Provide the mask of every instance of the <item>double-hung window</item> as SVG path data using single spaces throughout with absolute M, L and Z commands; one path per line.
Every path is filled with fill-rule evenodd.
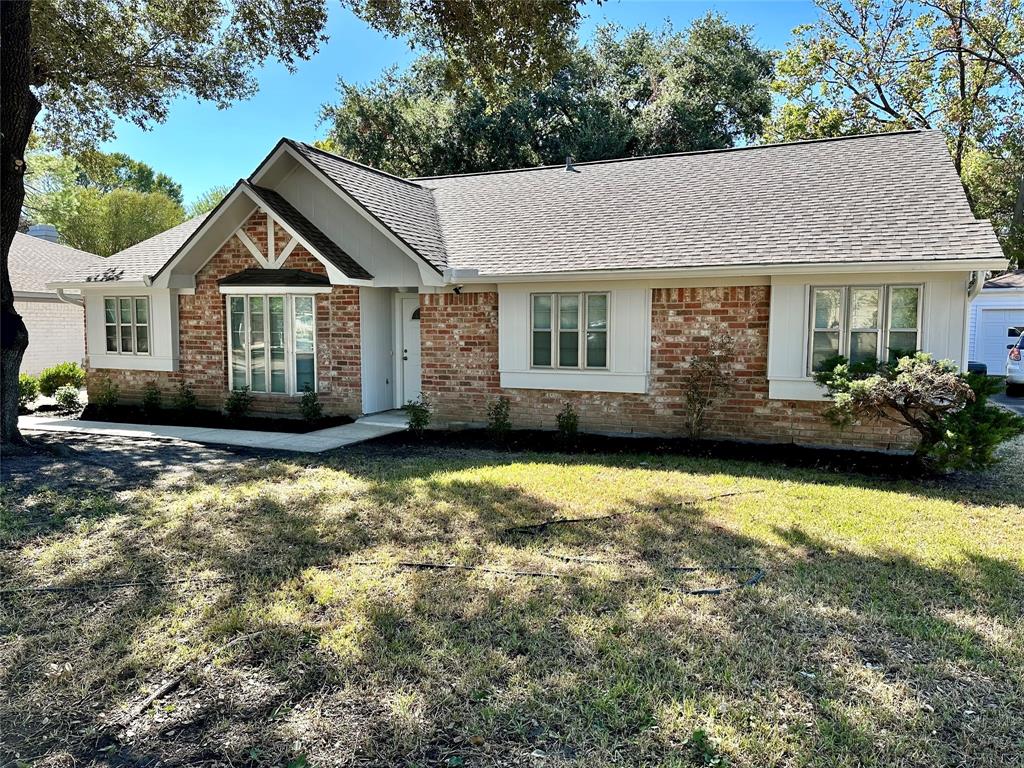
M 531 295 L 531 366 L 535 368 L 601 369 L 608 368 L 608 337 L 609 293 L 546 293 Z
M 920 334 L 921 287 L 916 285 L 896 286 L 816 286 L 811 288 L 809 368 L 811 372 L 819 370 L 828 359 L 838 355 L 846 357 L 853 363 L 893 360 L 908 354 L 912 354 L 918 349 Z
M 229 332 L 230 386 L 235 390 L 247 385 L 251 391 L 263 393 L 301 393 L 307 388 L 316 390 L 315 355 L 315 315 L 314 297 L 310 295 L 247 295 L 231 294 L 227 298 Z
M 107 353 L 145 355 L 150 354 L 150 322 L 149 299 L 145 297 L 104 297 L 105 331 L 105 348 Z

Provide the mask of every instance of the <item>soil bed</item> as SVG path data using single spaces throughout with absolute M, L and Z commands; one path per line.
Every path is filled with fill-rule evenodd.
M 557 432 L 544 430 L 512 430 L 504 440 L 496 439 L 485 429 L 444 430 L 429 429 L 420 437 L 409 431 L 395 433 L 376 438 L 370 443 L 381 446 L 418 446 L 506 450 L 512 452 L 557 452 L 569 454 L 628 454 L 675 455 L 760 462 L 846 473 L 853 472 L 876 476 L 901 477 L 918 477 L 926 473 L 918 461 L 910 454 L 889 454 L 875 451 L 835 449 L 787 444 L 680 438 L 639 437 L 579 433 L 572 441 L 568 441 Z
M 86 406 L 79 418 L 83 420 L 173 426 L 189 426 L 203 428 L 215 428 L 294 433 L 300 434 L 352 423 L 353 419 L 347 415 L 327 416 L 311 421 L 299 418 L 260 416 L 230 417 L 219 411 L 200 409 L 189 411 L 162 409 L 154 413 L 146 413 L 142 408 L 135 406 L 119 406 L 103 409 L 91 404 Z

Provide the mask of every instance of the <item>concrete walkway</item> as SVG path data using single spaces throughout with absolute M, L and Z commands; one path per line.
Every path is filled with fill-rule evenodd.
M 18 423 L 20 430 L 104 435 L 128 437 L 177 439 L 188 442 L 303 452 L 320 452 L 353 444 L 406 429 L 407 415 L 400 411 L 390 411 L 360 418 L 354 423 L 301 434 L 279 432 L 174 426 L 149 425 L 79 420 L 53 416 L 21 416 Z

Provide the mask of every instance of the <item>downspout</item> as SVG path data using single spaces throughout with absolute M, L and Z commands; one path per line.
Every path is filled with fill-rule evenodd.
M 967 298 L 970 303 L 980 292 L 984 284 L 984 273 L 980 271 L 972 271 L 968 285 Z
M 65 289 L 56 289 L 56 293 L 59 300 L 63 302 L 84 308 L 85 304 L 80 294 L 76 297 L 72 297 L 65 294 Z
M 971 272 L 967 288 L 964 310 L 964 329 L 960 371 L 964 372 L 968 371 L 970 339 L 970 329 L 972 325 L 971 304 L 974 298 L 980 293 L 985 281 L 985 272 L 975 270 Z

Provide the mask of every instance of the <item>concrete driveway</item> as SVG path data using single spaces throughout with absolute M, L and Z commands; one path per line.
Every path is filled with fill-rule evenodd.
M 1024 416 L 1024 397 L 1011 397 L 1004 392 L 991 396 L 990 400 L 1011 410 L 1019 415 Z

